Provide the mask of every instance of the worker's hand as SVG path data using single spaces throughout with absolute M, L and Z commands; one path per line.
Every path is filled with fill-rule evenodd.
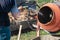
M 20 16 L 20 14 L 16 14 L 14 17 L 15 20 L 19 20 Z

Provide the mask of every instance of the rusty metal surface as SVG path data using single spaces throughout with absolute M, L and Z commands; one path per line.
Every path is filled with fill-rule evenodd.
M 20 11 L 20 18 L 17 19 L 19 20 L 15 20 L 11 13 L 7 14 L 9 15 L 10 23 L 10 27 L 11 31 L 18 30 L 20 25 L 22 24 L 23 26 L 22 30 L 23 29 L 29 28 L 29 26 L 27 22 L 28 21 L 28 17 L 30 18 L 29 21 L 32 21 L 33 19 L 33 17 L 28 16 L 28 10 L 29 9 L 23 9 L 23 11 L 22 11 L 18 8 Z M 31 14 L 32 14 L 32 13 L 31 12 Z
M 26 26 L 27 23 L 23 21 L 27 21 L 28 20 L 27 17 L 27 10 L 23 10 L 25 11 L 20 12 L 20 18 L 17 20 L 15 20 L 11 13 L 7 14 L 9 15 L 10 23 L 11 24 L 10 27 L 11 31 L 19 29 L 20 23 L 18 22 L 23 22 L 23 25 L 25 25 L 23 28 L 23 29 L 28 28 L 27 26 L 29 25 Z

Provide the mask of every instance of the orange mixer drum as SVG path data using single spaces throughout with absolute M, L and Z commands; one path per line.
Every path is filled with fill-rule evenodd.
M 40 26 L 44 29 L 51 32 L 55 32 L 59 30 L 60 30 L 60 9 L 59 5 L 58 5 L 54 3 L 48 3 L 44 5 L 40 8 L 40 9 L 38 13 L 38 19 L 40 23 Z

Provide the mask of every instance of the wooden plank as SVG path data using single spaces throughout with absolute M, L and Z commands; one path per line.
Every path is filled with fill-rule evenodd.
M 31 40 L 60 40 L 60 37 L 57 37 L 49 35 L 40 35 L 40 37 L 37 37 Z
M 37 38 L 31 39 L 34 40 L 41 40 L 40 37 L 35 37 Z
M 60 38 L 60 37 L 56 37 L 49 35 L 41 35 L 40 38 L 41 36 L 41 40 L 59 40 Z

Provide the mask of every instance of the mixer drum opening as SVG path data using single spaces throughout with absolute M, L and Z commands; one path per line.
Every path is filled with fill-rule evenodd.
M 51 10 L 52 9 L 47 6 L 45 6 L 41 8 L 38 13 L 38 19 L 40 23 L 45 24 L 51 21 L 53 17 L 53 11 Z

